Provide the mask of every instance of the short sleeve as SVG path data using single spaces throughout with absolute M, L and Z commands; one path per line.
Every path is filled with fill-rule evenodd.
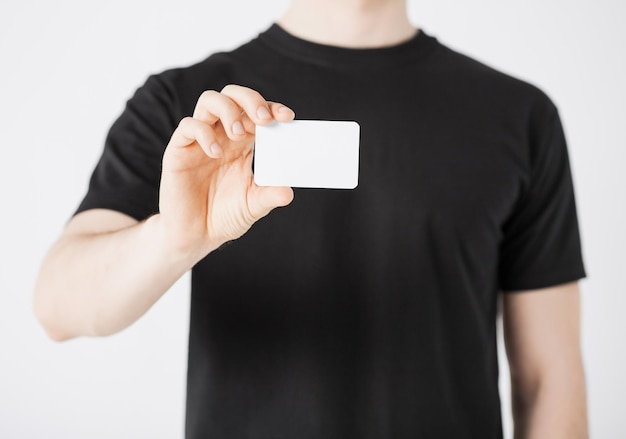
M 500 288 L 504 291 L 510 291 L 543 288 L 577 280 L 585 276 L 573 185 L 565 137 L 557 109 L 546 97 L 543 102 L 535 107 L 529 121 L 528 150 L 528 178 L 523 192 L 512 214 L 503 226 L 503 235 L 500 251 L 500 263 L 499 272 Z
M 178 122 L 175 113 L 177 102 L 171 90 L 159 76 L 155 75 L 148 78 L 145 84 L 136 91 L 134 95 L 127 103 L 123 112 L 112 126 L 107 136 L 102 154 L 91 177 L 87 193 L 77 209 L 76 213 L 95 208 L 112 209 L 126 214 L 138 220 L 142 220 L 158 212 L 158 195 L 163 152 Z

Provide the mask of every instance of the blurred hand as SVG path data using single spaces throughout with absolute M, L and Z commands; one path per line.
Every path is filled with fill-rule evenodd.
M 282 104 L 266 101 L 257 91 L 237 85 L 227 85 L 221 92 L 205 91 L 199 98 L 193 116 L 183 119 L 173 134 L 164 154 L 160 191 L 160 222 L 167 241 L 174 249 L 188 254 L 198 260 L 227 241 L 240 237 L 258 220 L 268 214 L 272 209 L 289 204 L 293 198 L 293 190 L 288 187 L 259 187 L 253 182 L 252 163 L 255 127 L 276 121 L 287 122 L 294 118 L 294 112 Z

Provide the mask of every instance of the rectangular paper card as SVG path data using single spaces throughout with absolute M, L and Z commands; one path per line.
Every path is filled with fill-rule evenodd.
M 254 181 L 260 186 L 285 186 L 309 188 L 353 189 L 358 185 L 360 125 L 353 121 L 333 121 L 295 120 L 290 122 L 278 123 L 276 122 L 266 126 L 257 126 L 256 131 L 254 163 Z

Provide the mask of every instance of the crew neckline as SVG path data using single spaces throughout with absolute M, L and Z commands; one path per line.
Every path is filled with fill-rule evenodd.
M 350 48 L 313 42 L 292 35 L 275 22 L 265 31 L 258 35 L 258 40 L 270 46 L 274 49 L 291 58 L 338 68 L 362 68 L 366 67 L 377 68 L 387 68 L 391 65 L 403 64 L 428 52 L 438 44 L 436 38 L 426 34 L 422 29 L 418 29 L 415 34 L 407 40 L 393 45 L 373 48 Z

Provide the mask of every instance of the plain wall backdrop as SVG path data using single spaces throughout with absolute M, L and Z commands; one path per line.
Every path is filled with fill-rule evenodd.
M 0 4 L 0 206 L 0 438 L 181 438 L 183 433 L 189 297 L 187 275 L 137 323 L 117 335 L 99 339 L 82 338 L 59 344 L 48 340 L 31 313 L 32 290 L 39 263 L 84 194 L 91 170 L 99 157 L 106 132 L 130 96 L 149 74 L 199 61 L 214 51 L 231 49 L 255 36 L 279 17 L 289 1 L 224 0 L 206 1 L 111 0 L 107 2 L 3 0 Z M 626 268 L 626 37 L 626 3 L 622 0 L 528 0 L 521 2 L 497 0 L 409 0 L 411 21 L 450 46 L 499 69 L 533 83 L 547 92 L 559 107 L 569 143 L 588 277 L 583 283 L 583 346 L 587 375 L 591 432 L 594 438 L 626 438 L 626 348 L 626 288 L 623 278 Z M 512 438 L 506 362 L 501 358 L 503 412 L 506 436 Z

